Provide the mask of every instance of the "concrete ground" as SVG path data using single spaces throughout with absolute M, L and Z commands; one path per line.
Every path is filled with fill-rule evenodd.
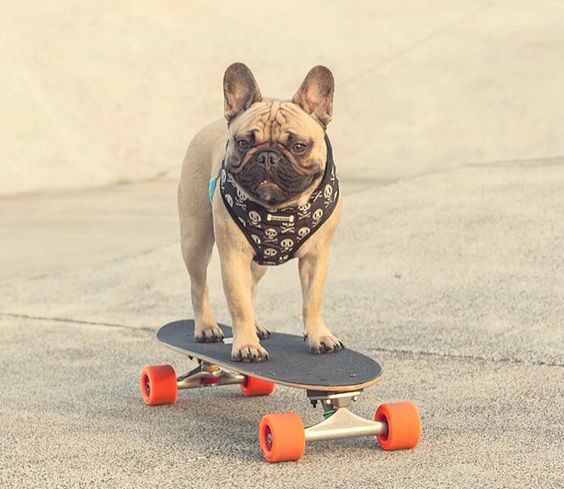
M 297 15 L 292 5 L 272 6 L 241 19 L 252 3 L 237 2 L 237 13 L 218 3 L 184 3 L 193 15 L 185 18 L 146 2 L 102 12 L 88 1 L 75 9 L 21 11 L 12 17 L 11 32 L 29 40 L 34 23 L 57 32 L 58 57 L 42 59 L 25 50 L 7 72 L 14 82 L 6 122 L 16 136 L 3 146 L 0 164 L 6 178 L 0 202 L 0 372 L 0 487 L 338 487 L 564 487 L 564 135 L 563 102 L 564 8 L 560 2 L 493 1 L 468 3 L 447 1 L 414 7 L 409 3 L 306 4 Z M 385 369 L 382 383 L 366 391 L 354 409 L 368 418 L 384 400 L 412 399 L 422 412 L 423 438 L 416 450 L 384 453 L 370 438 L 310 444 L 301 462 L 272 465 L 262 462 L 257 440 L 257 424 L 265 413 L 295 410 L 309 423 L 320 417 L 300 391 L 281 387 L 269 398 L 243 399 L 235 387 L 184 392 L 175 406 L 148 408 L 139 399 L 137 374 L 145 364 L 171 363 L 180 371 L 193 366 L 188 359 L 155 343 L 152 333 L 167 321 L 191 316 L 187 276 L 180 256 L 175 201 L 176 179 L 184 147 L 196 128 L 221 114 L 221 94 L 210 80 L 220 79 L 222 68 L 235 59 L 247 60 L 270 93 L 288 96 L 310 65 L 320 61 L 334 68 L 337 80 L 335 122 L 330 128 L 345 201 L 345 217 L 334 244 L 325 308 L 327 321 L 346 344 L 379 360 Z M 259 315 L 273 330 L 300 333 L 300 296 L 296 262 L 269 271 L 259 292 Z M 215 254 L 210 267 L 210 292 L 217 319 L 229 323 Z M 113 87 L 102 68 L 112 47 L 130 66 L 126 75 L 109 63 L 122 82 Z M 267 46 L 248 37 L 282 34 L 290 18 L 298 24 L 282 46 Z M 147 41 L 149 59 L 159 63 L 154 70 L 123 55 L 144 56 L 139 39 Z M 190 52 L 192 56 L 176 78 L 167 78 L 180 55 Z M 84 65 L 74 82 L 63 75 L 86 54 Z M 96 89 L 99 80 L 112 103 L 104 107 Z M 282 71 L 273 55 L 280 49 L 288 63 Z M 89 45 L 88 32 L 101 32 L 107 35 Z M 36 111 L 37 118 L 25 117 L 17 109 Z M 142 105 L 132 111 L 132 92 Z M 162 85 L 151 85 L 151 77 L 162 77 Z M 161 107 L 155 97 L 167 93 Z

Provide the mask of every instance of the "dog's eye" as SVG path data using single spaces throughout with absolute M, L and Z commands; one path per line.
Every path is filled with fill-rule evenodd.
M 293 144 L 291 148 L 292 152 L 296 153 L 297 154 L 302 154 L 306 151 L 307 147 L 305 144 L 298 142 L 297 142 Z
M 247 139 L 241 138 L 236 141 L 237 146 L 240 150 L 244 151 L 248 149 L 249 149 L 250 144 L 248 140 Z

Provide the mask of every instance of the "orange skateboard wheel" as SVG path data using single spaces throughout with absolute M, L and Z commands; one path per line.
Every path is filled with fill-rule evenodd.
M 140 387 L 141 395 L 145 404 L 152 406 L 166 404 L 172 404 L 176 401 L 178 392 L 177 385 L 177 379 L 175 369 L 170 365 L 158 365 L 154 366 L 147 366 L 142 370 L 140 378 Z
M 406 401 L 407 402 L 390 403 L 381 405 L 377 408 L 374 420 L 387 423 L 387 433 L 378 435 L 377 437 L 380 447 L 385 450 L 396 450 L 413 448 L 418 444 L 421 434 L 421 424 L 419 414 L 416 407 L 413 403 Z
M 265 415 L 262 419 L 259 426 L 259 441 L 265 460 L 270 463 L 288 461 L 297 461 L 303 456 L 305 449 L 305 434 L 304 425 L 299 415 L 295 413 L 284 413 L 280 414 L 275 414 Z
M 273 392 L 275 388 L 275 384 L 261 379 L 249 376 L 246 376 L 244 383 L 239 384 L 242 393 L 245 397 L 256 396 L 264 396 L 269 395 Z

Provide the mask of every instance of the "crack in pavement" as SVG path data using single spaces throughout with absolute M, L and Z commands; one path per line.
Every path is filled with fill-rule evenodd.
M 493 363 L 505 363 L 525 365 L 536 366 L 559 367 L 564 367 L 564 363 L 548 362 L 541 360 L 527 360 L 508 357 L 490 357 L 475 355 L 457 354 L 436 352 L 420 350 L 412 350 L 389 348 L 380 347 L 378 348 L 370 348 L 364 351 L 371 352 L 377 352 L 430 357 L 450 359 L 456 359 L 478 361 Z
M 4 312 L 0 312 L 0 317 L 6 317 L 22 319 L 26 319 L 40 321 L 47 321 L 67 323 L 81 325 L 85 325 L 102 326 L 116 328 L 154 332 L 154 328 L 144 327 L 138 327 L 116 323 L 112 323 L 99 321 L 93 321 L 73 319 L 67 318 L 38 316 L 23 314 Z
M 519 159 L 499 160 L 494 160 L 490 161 L 469 163 L 463 166 L 474 167 L 510 167 L 514 166 L 521 167 L 541 167 L 560 166 L 564 166 L 564 155 L 556 155 L 558 156 L 544 157 L 536 157 Z
M 541 366 L 552 367 L 564 367 L 564 363 L 548 362 L 540 360 L 536 361 L 532 361 L 507 357 L 498 358 L 474 355 L 457 354 L 436 352 L 420 350 L 412 350 L 378 347 L 363 350 L 367 353 L 375 352 L 406 355 L 431 357 L 449 359 L 477 361 L 492 363 L 507 363 L 521 365 Z M 54 317 L 47 317 L 5 312 L 0 312 L 0 317 L 6 317 L 39 321 L 46 321 L 59 322 L 68 324 L 100 326 L 139 331 L 144 331 L 154 333 L 156 329 L 147 327 L 138 327 L 116 323 L 112 323 L 99 321 L 93 321 Z

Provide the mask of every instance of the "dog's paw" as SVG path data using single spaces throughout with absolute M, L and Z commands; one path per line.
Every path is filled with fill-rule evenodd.
M 213 323 L 215 324 L 197 326 L 194 332 L 194 338 L 196 342 L 205 343 L 210 343 L 221 342 L 224 336 L 222 331 L 217 324 Z
M 263 326 L 261 322 L 258 320 L 256 320 L 255 323 L 256 332 L 259 339 L 262 340 L 267 338 L 270 337 L 271 333 L 267 328 Z
M 345 348 L 341 340 L 331 334 L 327 335 L 321 336 L 315 338 L 308 336 L 306 337 L 309 345 L 309 349 L 311 353 L 316 354 L 320 354 L 334 352 Z
M 269 356 L 267 351 L 259 344 L 246 344 L 248 345 L 239 346 L 233 345 L 232 354 L 232 359 L 236 361 L 247 362 L 258 362 L 268 360 Z

